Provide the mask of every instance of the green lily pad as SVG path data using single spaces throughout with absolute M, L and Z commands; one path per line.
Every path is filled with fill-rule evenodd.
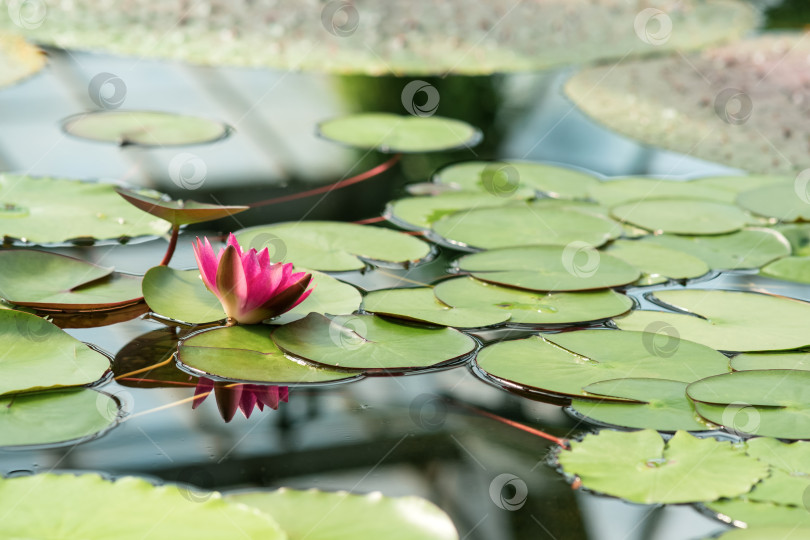
M 106 357 L 70 336 L 53 324 L 34 315 L 14 310 L 0 310 L 0 340 L 3 344 L 5 353 L 0 360 L 0 395 L 64 387 L 86 385 L 93 383 L 103 377 L 110 367 L 109 361 Z
M 734 356 L 730 361 L 730 365 L 734 371 L 780 369 L 805 370 L 810 371 L 810 353 L 806 352 L 782 352 L 780 353 L 745 353 Z
M 338 272 L 364 269 L 366 262 L 408 265 L 417 263 L 429 256 L 431 252 L 429 244 L 403 233 L 384 228 L 340 222 L 318 221 L 297 222 L 247 228 L 238 232 L 236 236 L 241 245 L 259 249 L 268 247 L 276 253 L 283 252 L 283 256 L 275 256 L 281 260 L 314 270 Z
M 63 128 L 66 133 L 76 137 L 96 141 L 114 143 L 120 145 L 135 145 L 151 147 L 159 147 L 210 143 L 227 137 L 231 129 L 225 124 L 207 119 L 164 112 L 148 111 L 104 110 L 71 116 L 63 121 Z
M 671 326 L 681 338 L 697 342 L 719 350 L 740 352 L 796 349 L 810 344 L 807 322 L 810 318 L 810 303 L 783 297 L 752 292 L 695 289 L 691 290 L 664 290 L 656 292 L 650 297 L 675 309 L 691 314 L 638 310 L 616 320 L 616 325 L 623 330 L 642 330 L 654 322 Z
M 519 193 L 540 194 L 559 199 L 587 199 L 589 189 L 599 182 L 594 176 L 577 170 L 556 166 L 526 161 L 468 161 L 449 165 L 437 172 L 432 180 L 437 183 L 453 185 L 465 190 L 475 190 L 501 197 L 508 197 Z
M 794 224 L 779 225 L 772 228 L 782 234 L 789 243 L 791 248 L 791 254 L 797 256 L 810 256 L 810 224 L 804 223 L 798 223 Z
M 487 310 L 493 308 L 504 311 L 510 315 L 508 323 L 513 324 L 544 325 L 583 323 L 606 319 L 626 313 L 632 308 L 633 302 L 629 297 L 611 290 L 564 293 L 539 293 L 500 286 L 475 279 L 471 277 L 462 277 L 442 281 L 435 286 L 433 292 L 437 299 L 446 304 L 459 308 L 482 309 Z
M 218 328 L 198 333 L 183 340 L 178 349 L 178 361 L 188 367 L 205 374 L 225 379 L 254 383 L 285 385 L 307 385 L 345 381 L 357 378 L 357 374 L 336 371 L 312 366 L 289 359 L 274 343 L 270 336 L 272 329 L 262 325 L 249 325 Z
M 139 210 L 128 204 L 117 195 L 113 184 L 98 183 L 58 178 L 38 178 L 21 175 L 0 174 L 0 235 L 9 239 L 16 239 L 37 243 L 54 243 L 79 240 L 106 239 L 123 239 L 147 235 L 164 235 L 170 228 L 170 224 L 160 219 L 147 217 Z
M 590 198 L 604 205 L 611 207 L 638 200 L 673 198 L 688 198 L 730 203 L 734 203 L 735 195 L 727 190 L 710 185 L 700 184 L 695 181 L 683 181 L 655 178 L 620 178 L 606 180 L 592 186 L 588 192 Z
M 478 145 L 482 137 L 479 130 L 462 121 L 436 116 L 404 116 L 387 113 L 359 113 L 322 122 L 318 127 L 320 135 L 330 140 L 350 146 L 390 153 L 413 153 L 442 151 Z
M 144 195 L 122 188 L 117 188 L 116 192 L 128 202 L 141 210 L 177 226 L 210 221 L 234 215 L 249 209 L 249 206 L 226 206 L 202 203 L 194 201 L 170 200 L 164 200 Z
M 36 47 L 27 43 L 20 36 L 0 34 L 0 88 L 16 83 L 28 77 L 41 70 L 47 61 L 43 52 Z
M 364 495 L 357 495 L 344 492 L 325 492 L 314 490 L 301 491 L 283 488 L 273 492 L 246 492 L 227 495 L 224 500 L 242 503 L 260 510 L 276 519 L 291 540 L 376 540 L 382 538 L 389 540 L 458 540 L 458 534 L 450 518 L 436 506 L 424 499 L 417 497 L 386 497 L 377 492 Z
M 758 484 L 747 496 L 748 500 L 804 507 L 806 503 L 806 493 L 810 483 L 810 442 L 800 442 L 786 443 L 767 437 L 757 437 L 747 441 L 747 453 L 771 466 L 771 475 Z
M 717 538 L 723 540 L 770 540 L 774 539 L 785 540 L 802 540 L 810 538 L 810 528 L 806 528 L 793 526 L 775 526 L 773 527 L 757 527 L 749 529 L 739 529 L 726 532 Z
M 69 389 L 54 391 L 29 393 L 0 397 L 0 447 L 38 445 L 70 442 L 92 436 L 108 428 L 116 421 L 119 408 L 115 400 L 106 394 L 87 389 Z
M 477 354 L 476 365 L 489 377 L 533 391 L 576 397 L 589 396 L 583 388 L 596 382 L 627 377 L 674 380 L 687 383 L 709 376 L 728 372 L 728 362 L 725 356 L 707 347 L 672 337 L 663 345 L 656 343 L 654 334 L 645 332 L 620 332 L 608 330 L 583 330 L 554 334 L 544 334 L 523 339 L 500 342 L 486 347 Z M 604 400 L 623 401 L 627 399 L 604 396 Z
M 690 385 L 687 389 L 687 395 L 694 401 L 697 412 L 709 421 L 723 426 L 730 431 L 742 435 L 753 435 L 777 437 L 787 439 L 810 439 L 810 411 L 807 406 L 810 395 L 810 372 L 797 370 L 753 370 L 735 372 L 706 378 Z
M 403 198 L 389 203 L 386 212 L 386 218 L 401 227 L 413 230 L 428 230 L 434 222 L 444 216 L 460 210 L 474 209 L 482 207 L 501 206 L 513 202 L 517 197 L 503 197 L 487 193 L 467 191 L 450 192 L 432 196 L 424 196 Z
M 713 512 L 718 513 L 723 521 L 744 524 L 752 530 L 760 530 L 760 528 L 781 527 L 795 525 L 799 531 L 803 527 L 810 527 L 810 514 L 805 507 L 799 507 L 751 501 L 743 498 L 734 498 L 736 499 L 716 501 L 705 506 Z M 767 539 L 782 538 L 781 536 L 768 536 Z
M 769 175 L 763 174 L 761 175 L 727 176 L 705 177 L 697 178 L 692 181 L 693 185 L 704 187 L 709 186 L 723 190 L 733 194 L 726 202 L 734 202 L 739 194 L 753 189 L 781 183 L 793 183 L 795 179 L 791 176 Z
M 611 208 L 612 217 L 653 232 L 690 235 L 714 235 L 734 232 L 743 228 L 749 221 L 748 216 L 739 208 L 730 204 L 694 199 L 661 198 L 632 201 Z
M 534 246 L 493 250 L 464 256 L 456 262 L 460 270 L 471 273 L 476 278 L 483 281 L 535 291 L 579 291 L 613 287 L 629 284 L 640 278 L 640 270 L 618 258 L 599 252 L 587 245 L 572 243 L 565 247 L 555 246 Z
M 571 405 L 573 410 L 589 420 L 611 425 L 639 429 L 654 429 L 660 431 L 702 431 L 716 429 L 714 425 L 708 423 L 697 415 L 693 406 L 685 392 L 688 383 L 661 379 L 625 378 L 600 381 L 582 388 L 587 394 L 597 398 L 607 397 L 634 400 L 630 403 L 594 401 L 593 400 L 573 399 Z
M 273 339 L 280 349 L 289 354 L 320 365 L 330 366 L 344 370 L 359 370 L 369 373 L 390 373 L 403 372 L 445 365 L 468 355 L 476 349 L 476 343 L 472 338 L 452 328 L 430 328 L 398 324 L 370 315 L 348 315 L 329 317 L 317 314 L 310 314 L 305 318 L 278 328 L 273 332 Z
M 460 328 L 476 328 L 496 325 L 506 322 L 510 317 L 510 313 L 493 307 L 487 308 L 478 306 L 473 308 L 455 307 L 446 304 L 436 298 L 431 287 L 419 288 L 391 289 L 374 291 L 367 294 L 363 300 L 363 310 L 368 312 L 438 325 Z
M 772 229 L 752 228 L 729 234 L 713 236 L 682 236 L 666 234 L 645 237 L 642 241 L 655 243 L 664 247 L 679 250 L 700 258 L 714 270 L 729 270 L 758 268 L 776 259 L 790 254 L 790 246 L 782 235 Z
M 8 302 L 21 306 L 52 309 L 107 309 L 135 303 L 142 299 L 140 277 L 114 273 L 112 268 L 105 268 L 74 258 L 47 252 L 31 250 L 0 250 L 0 296 Z
M 192 496 L 191 488 L 174 485 L 155 486 L 140 478 L 122 477 L 112 482 L 96 474 L 40 474 L 0 479 L 0 507 L 15 509 L 3 518 L 3 533 L 12 538 L 46 538 L 54 540 L 114 538 L 124 540 L 143 540 L 145 534 L 158 538 L 193 538 L 199 540 L 231 538 L 236 530 L 242 539 L 285 540 L 287 536 L 270 516 L 248 507 L 227 502 L 216 492 L 204 501 Z
M 800 181 L 793 183 L 782 183 L 758 188 L 741 193 L 736 200 L 738 205 L 756 214 L 775 219 L 783 222 L 810 221 L 810 196 L 807 190 L 807 182 L 802 186 Z
M 721 442 L 711 438 L 697 438 L 684 431 L 679 431 L 666 443 L 657 432 L 651 430 L 624 432 L 602 430 L 598 434 L 588 435 L 581 442 L 571 441 L 571 451 L 560 451 L 558 460 L 565 473 L 580 476 L 583 487 L 641 504 L 671 504 L 716 500 L 722 497 L 733 497 L 748 492 L 755 483 L 768 474 L 767 465 L 747 455 L 727 442 Z
M 452 244 L 479 249 L 492 249 L 542 244 L 563 246 L 576 242 L 592 246 L 599 246 L 621 235 L 622 231 L 621 226 L 617 223 L 605 218 L 574 209 L 536 207 L 529 203 L 524 205 L 503 207 L 485 208 L 455 212 L 439 219 L 433 223 L 432 229 L 435 234 Z
M 789 256 L 772 262 L 765 266 L 760 270 L 760 274 L 767 277 L 799 283 L 810 283 L 810 256 L 803 256 L 799 257 L 793 256 Z
M 647 284 L 651 284 L 660 278 L 681 280 L 699 277 L 710 271 L 708 265 L 699 258 L 684 252 L 652 243 L 619 239 L 612 242 L 605 250 L 609 255 L 616 257 L 640 269 L 644 274 L 641 279 Z

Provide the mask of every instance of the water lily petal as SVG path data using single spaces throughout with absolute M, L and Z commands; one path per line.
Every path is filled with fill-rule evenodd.
M 247 283 L 241 259 L 236 249 L 229 244 L 222 253 L 216 275 L 216 287 L 226 315 L 238 321 L 243 314 L 241 310 L 243 300 L 247 295 Z
M 215 294 L 217 294 L 216 281 L 217 268 L 219 258 L 214 252 L 207 238 L 204 238 L 204 244 L 198 237 L 195 242 L 192 243 L 195 255 L 202 280 L 208 289 Z

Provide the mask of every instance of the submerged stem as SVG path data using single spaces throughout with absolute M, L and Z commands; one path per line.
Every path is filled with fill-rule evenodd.
M 160 264 L 160 266 L 167 266 L 171 259 L 173 255 L 176 248 L 179 232 L 179 225 L 174 225 L 172 229 L 168 247 L 163 259 Z

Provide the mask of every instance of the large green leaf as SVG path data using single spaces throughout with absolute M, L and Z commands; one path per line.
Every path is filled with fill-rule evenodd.
M 87 389 L 69 389 L 56 391 L 36 392 L 0 397 L 0 447 L 9 446 L 26 446 L 69 442 L 88 437 L 108 428 L 117 418 L 119 407 L 115 400 L 106 394 Z
M 462 191 L 456 192 L 452 191 L 432 196 L 410 197 L 396 200 L 388 204 L 386 212 L 387 218 L 396 224 L 405 228 L 416 230 L 430 229 L 432 223 L 444 216 L 460 210 L 473 209 L 483 207 L 500 206 L 510 203 L 520 197 L 500 196 L 484 192 L 470 191 Z
M 610 255 L 601 253 L 587 245 L 575 243 L 567 246 L 533 246 L 499 249 L 464 256 L 457 261 L 458 268 L 463 271 L 472 273 L 475 278 L 488 282 L 535 291 L 579 291 L 613 287 L 629 284 L 638 279 L 640 275 L 638 268 Z
M 70 336 L 53 324 L 31 314 L 13 310 L 0 310 L 0 341 L 3 345 L 3 353 L 0 357 L 0 395 L 53 388 L 84 385 L 90 384 L 100 379 L 110 368 L 109 359 Z
M 608 330 L 583 330 L 553 334 L 544 334 L 523 339 L 500 342 L 486 347 L 477 354 L 476 365 L 488 376 L 532 391 L 578 397 L 589 395 L 583 388 L 599 381 L 630 377 L 674 380 L 687 383 L 712 375 L 728 372 L 728 363 L 725 356 L 707 347 L 669 336 L 666 343 L 656 343 L 656 334 L 645 332 L 620 332 Z M 603 396 L 605 400 L 622 401 L 626 399 Z
M 124 188 L 117 188 L 116 192 L 132 205 L 150 214 L 167 221 L 176 226 L 210 221 L 234 215 L 249 209 L 249 206 L 229 206 L 201 203 L 195 201 L 171 200 L 165 200 L 140 194 Z
M 215 492 L 203 501 L 189 487 L 173 485 L 154 486 L 145 480 L 133 477 L 123 477 L 111 482 L 96 474 L 41 474 L 4 479 L 0 479 L 0 508 L 4 508 L 2 516 L 4 535 L 10 538 L 34 538 L 54 540 L 99 539 L 143 540 L 147 538 L 164 538 L 204 540 L 231 538 L 237 533 L 240 538 L 260 540 L 286 540 L 287 536 L 270 516 L 243 505 L 227 502 Z
M 672 313 L 656 311 L 634 311 L 624 317 L 616 319 L 617 326 L 624 330 L 642 330 L 653 324 L 669 325 L 682 338 L 701 343 L 722 351 L 752 351 L 785 350 L 810 345 L 810 304 L 789 298 L 752 292 L 695 289 L 691 290 L 676 289 L 657 291 L 651 297 L 664 304 L 685 313 Z
M 237 233 L 237 238 L 241 245 L 259 249 L 266 247 L 274 251 L 275 260 L 291 262 L 303 267 L 324 271 L 346 271 L 363 269 L 367 263 L 395 263 L 407 265 L 421 261 L 429 255 L 431 249 L 428 244 L 406 234 L 383 228 L 339 222 L 317 221 L 297 222 L 247 228 Z
M 341 381 L 357 378 L 357 374 L 324 369 L 304 364 L 287 358 L 270 337 L 272 329 L 262 325 L 247 325 L 212 329 L 195 334 L 182 341 L 178 351 L 178 361 L 199 372 L 225 379 L 266 384 L 291 385 L 306 385 Z
M 68 134 L 81 138 L 124 145 L 135 145 L 151 147 L 159 147 L 209 143 L 227 137 L 231 129 L 224 124 L 207 119 L 164 112 L 148 111 L 105 110 L 79 114 L 68 118 L 63 122 L 63 128 Z
M 39 71 L 45 64 L 46 58 L 43 52 L 36 47 L 27 43 L 19 35 L 0 34 L 0 88 L 20 81 Z
M 788 369 L 797 370 L 806 370 L 810 371 L 810 353 L 806 352 L 781 352 L 779 353 L 745 353 L 734 356 L 730 361 L 731 368 L 736 371 L 753 370 Z
M 637 200 L 645 200 L 655 198 L 690 198 L 721 202 L 733 203 L 735 195 L 727 190 L 713 186 L 700 184 L 694 181 L 681 181 L 657 178 L 619 178 L 617 179 L 610 179 L 591 186 L 588 192 L 590 198 L 610 207 Z
M 116 194 L 114 185 L 58 178 L 38 178 L 21 175 L 0 174 L 0 233 L 3 237 L 37 243 L 54 243 L 74 240 L 111 239 L 123 239 L 146 235 L 162 235 L 170 229 L 169 223 L 145 214 L 127 203 Z
M 351 146 L 377 150 L 381 152 L 398 153 L 408 153 L 431 152 L 474 146 L 481 140 L 481 134 L 479 130 L 462 121 L 436 116 L 404 116 L 387 113 L 360 113 L 333 119 L 323 122 L 318 126 L 319 132 L 325 138 Z
M 641 278 L 647 282 L 657 278 L 674 279 L 679 280 L 700 277 L 709 271 L 708 265 L 699 258 L 679 250 L 669 248 L 653 243 L 619 239 L 614 241 L 606 248 L 606 252 L 610 255 L 618 258 L 642 270 L 645 275 Z
M 571 441 L 571 451 L 560 451 L 557 459 L 567 474 L 580 476 L 583 486 L 592 490 L 643 504 L 713 501 L 722 497 L 733 497 L 748 492 L 755 483 L 768 474 L 767 465 L 747 455 L 727 442 L 720 442 L 712 438 L 700 439 L 680 430 L 666 443 L 657 432 L 650 430 L 627 432 L 603 430 L 597 434 L 586 436 L 582 442 Z
M 359 495 L 342 492 L 302 491 L 284 488 L 271 492 L 245 492 L 228 495 L 224 499 L 245 504 L 256 508 L 276 519 L 291 540 L 408 540 L 458 540 L 458 535 L 452 522 L 446 514 L 427 500 L 417 497 L 386 497 L 378 493 Z
M 784 183 L 756 188 L 742 193 L 737 198 L 738 205 L 754 213 L 784 222 L 805 221 L 810 221 L 810 201 L 807 190 L 807 180 L 802 187 L 801 181 L 797 179 L 796 183 Z
M 748 529 L 740 529 L 729 531 L 718 537 L 718 540 L 770 540 L 774 539 L 785 540 L 805 540 L 810 537 L 810 527 L 800 527 L 785 525 L 784 526 L 762 527 L 755 527 Z
M 714 235 L 735 232 L 743 228 L 749 221 L 748 216 L 739 208 L 731 204 L 697 199 L 679 198 L 662 198 L 631 201 L 611 208 L 612 217 L 656 233 L 665 233 L 691 235 Z
M 403 372 L 444 365 L 472 353 L 476 347 L 476 342 L 468 336 L 452 328 L 430 328 L 393 323 L 371 315 L 349 315 L 330 317 L 311 313 L 305 318 L 278 328 L 273 332 L 273 340 L 286 353 L 320 365 L 325 365 L 347 370 L 360 370 L 370 373 Z
M 793 176 L 760 174 L 756 175 L 718 176 L 697 178 L 692 181 L 694 186 L 699 186 L 704 187 L 709 186 L 726 191 L 731 194 L 731 198 L 726 202 L 733 202 L 740 193 L 761 187 L 782 183 L 793 183 L 795 179 Z
M 758 484 L 747 497 L 750 500 L 802 507 L 806 505 L 806 494 L 810 484 L 810 442 L 796 442 L 788 444 L 768 437 L 757 437 L 747 441 L 747 453 L 771 466 L 771 475 Z
M 706 505 L 708 509 L 719 514 L 723 521 L 740 523 L 745 524 L 753 530 L 765 528 L 791 526 L 795 525 L 799 531 L 802 527 L 810 528 L 810 514 L 804 506 L 799 507 L 750 501 L 742 498 L 716 501 Z M 769 540 L 783 537 L 777 536 L 767 536 L 762 540 Z
M 633 302 L 630 298 L 611 290 L 588 292 L 554 293 L 539 293 L 491 284 L 471 277 L 462 277 L 440 281 L 434 288 L 434 294 L 441 302 L 458 308 L 487 309 L 495 308 L 510 314 L 509 324 L 548 325 L 582 323 L 605 319 L 626 313 L 632 308 Z
M 810 256 L 789 256 L 772 262 L 765 266 L 760 271 L 761 275 L 773 278 L 799 283 L 810 283 Z

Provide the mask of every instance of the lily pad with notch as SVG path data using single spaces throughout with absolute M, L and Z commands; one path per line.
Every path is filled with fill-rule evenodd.
M 767 437 L 757 437 L 747 441 L 746 445 L 748 454 L 768 464 L 771 468 L 771 475 L 755 486 L 753 490 L 745 497 L 749 500 L 760 502 L 768 502 L 784 505 L 790 505 L 804 508 L 810 483 L 810 442 L 801 441 L 788 443 Z
M 611 208 L 611 216 L 616 219 L 653 232 L 687 235 L 712 235 L 732 233 L 740 230 L 750 222 L 749 216 L 737 206 L 720 202 L 686 198 L 659 198 L 630 201 Z
M 115 191 L 128 202 L 137 208 L 177 226 L 216 220 L 234 215 L 249 209 L 249 206 L 227 206 L 179 200 L 164 200 L 137 193 L 138 192 L 118 187 Z

